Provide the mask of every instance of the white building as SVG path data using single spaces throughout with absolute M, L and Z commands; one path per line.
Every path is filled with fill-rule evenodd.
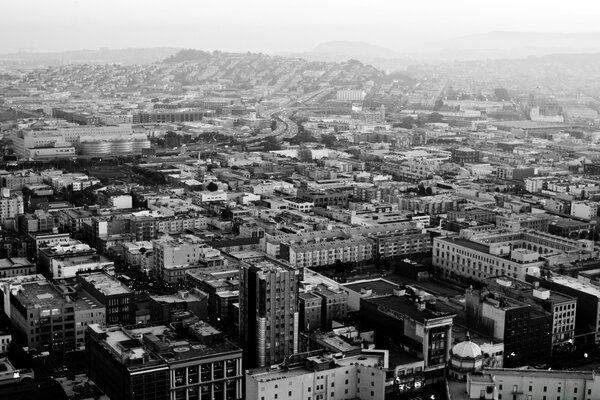
M 7 219 L 13 219 L 19 214 L 24 214 L 24 205 L 23 198 L 21 194 L 17 192 L 12 192 L 6 188 L 2 188 L 0 191 L 0 223 L 4 223 Z
M 598 203 L 586 201 L 573 201 L 571 204 L 571 215 L 576 217 L 585 219 L 590 220 L 596 217 L 598 213 Z
M 246 371 L 246 399 L 251 400 L 283 399 L 288 400 L 346 399 L 383 400 L 385 396 L 387 362 L 382 355 L 364 353 L 354 356 L 344 358 L 341 354 L 324 356 L 317 355 L 306 359 L 304 364 L 299 363 L 289 367 L 259 368 Z

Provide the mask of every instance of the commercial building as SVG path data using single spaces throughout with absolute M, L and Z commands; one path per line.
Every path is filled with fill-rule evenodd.
M 492 292 L 502 294 L 512 299 L 526 303 L 538 310 L 544 312 L 549 312 L 552 316 L 552 328 L 551 351 L 553 355 L 562 353 L 566 353 L 573 350 L 575 335 L 575 325 L 577 309 L 577 299 L 559 292 L 540 287 L 539 282 L 529 283 L 504 276 L 489 278 L 484 281 L 486 288 Z
M 496 227 L 506 229 L 515 232 L 526 230 L 533 230 L 541 232 L 548 232 L 549 220 L 550 216 L 546 214 L 510 214 L 508 215 L 498 215 L 496 218 Z
M 251 400 L 282 399 L 298 400 L 337 399 L 383 400 L 386 392 L 386 374 L 388 366 L 383 352 L 374 352 L 364 351 L 358 355 L 345 357 L 339 353 L 334 355 L 315 352 L 303 357 L 298 357 L 289 365 L 270 368 L 257 368 L 246 371 L 246 399 Z
M 480 151 L 469 148 L 464 147 L 462 148 L 451 149 L 451 161 L 459 163 L 477 163 L 481 160 L 481 156 Z
M 93 272 L 93 273 L 77 275 L 76 281 L 90 296 L 96 300 L 106 308 L 106 317 L 104 321 L 107 325 L 122 324 L 127 325 L 135 323 L 135 306 L 134 301 L 135 293 L 116 278 L 103 272 Z
M 469 399 L 483 399 L 498 400 L 502 399 L 561 400 L 591 400 L 600 397 L 600 376 L 597 371 L 572 371 L 500 368 L 486 368 L 483 374 L 468 375 L 466 389 Z
M 388 345 L 388 341 L 392 340 L 401 346 L 403 350 L 419 358 L 424 360 L 424 373 L 432 379 L 443 377 L 446 364 L 449 359 L 452 342 L 452 327 L 455 314 L 437 310 L 435 297 L 429 293 L 410 287 L 395 289 L 392 295 L 368 297 L 361 299 L 360 312 L 361 320 L 368 326 L 375 330 L 375 343 L 384 347 Z
M 467 229 L 462 231 L 459 237 L 435 237 L 433 245 L 433 265 L 441 270 L 446 276 L 461 276 L 477 280 L 481 280 L 491 276 L 504 275 L 521 280 L 525 280 L 526 275 L 540 276 L 540 269 L 545 266 L 561 265 L 566 260 L 575 261 L 594 257 L 593 243 L 585 240 L 573 240 L 541 232 L 529 231 L 513 232 L 498 230 L 475 233 L 471 232 Z
M 82 293 L 77 294 L 62 286 L 56 286 L 42 278 L 14 285 L 10 290 L 11 309 L 10 314 L 15 331 L 25 342 L 29 348 L 44 351 L 61 351 L 72 350 L 83 344 L 83 328 L 89 323 L 105 323 L 105 308 L 98 302 Z
M 600 290 L 597 286 L 586 283 L 580 280 L 562 275 L 552 275 L 554 276 L 541 278 L 530 276 L 526 277 L 529 282 L 538 282 L 540 287 L 548 289 L 554 292 L 559 292 L 577 299 L 575 324 L 576 338 L 577 343 L 583 345 L 594 346 L 600 343 Z M 576 310 L 568 310 L 574 314 Z
M 338 101 L 353 102 L 359 102 L 363 101 L 366 96 L 366 91 L 362 89 L 343 89 L 341 90 L 337 90 L 336 94 L 336 98 Z
M 355 238 L 328 238 L 321 240 L 317 235 L 312 242 L 288 242 L 281 243 L 281 258 L 285 260 L 291 265 L 301 267 L 308 267 L 332 265 L 339 261 L 344 262 L 358 262 L 367 261 L 373 259 L 375 251 L 373 239 L 361 237 Z
M 516 300 L 498 291 L 493 292 L 483 288 L 481 292 L 473 291 L 466 293 L 466 314 L 467 322 L 473 329 L 497 340 L 504 342 L 504 366 L 516 367 L 545 361 L 551 353 L 552 345 L 552 324 L 553 320 L 552 313 L 532 306 L 526 302 Z
M 87 374 L 110 398 L 122 400 L 179 400 L 194 399 L 237 400 L 243 398 L 242 391 L 243 378 L 242 365 L 242 350 L 225 339 L 219 331 L 206 323 L 186 320 L 182 323 L 172 324 L 175 328 L 162 325 L 139 325 L 128 327 L 114 327 L 104 328 L 96 324 L 90 325 L 86 338 L 86 352 Z
M 596 218 L 598 214 L 598 203 L 589 201 L 572 201 L 571 204 L 571 208 L 570 215 L 575 217 L 584 219 L 589 220 Z
M 282 362 L 287 357 L 298 352 L 298 332 L 299 328 L 298 291 L 301 271 L 283 263 L 270 259 L 265 259 L 249 263 L 242 263 L 240 271 L 240 305 L 239 336 L 242 347 L 247 350 L 244 355 L 246 367 L 262 367 L 276 364 Z
M 10 258 L 0 259 L 0 278 L 9 278 L 18 276 L 31 275 L 36 273 L 36 265 L 28 260 L 27 258 L 21 257 Z
M 86 271 L 91 271 L 114 270 L 114 262 L 103 256 L 97 254 L 96 250 L 92 248 L 88 245 L 76 240 L 69 240 L 69 241 L 48 246 L 41 247 L 38 251 L 38 265 L 41 273 L 49 277 L 57 279 L 73 277 L 79 273 Z
M 0 191 L 0 224 L 2 224 L 6 221 L 10 219 L 14 219 L 20 214 L 24 214 L 24 203 L 22 194 L 17 192 L 11 192 L 10 189 L 2 188 Z

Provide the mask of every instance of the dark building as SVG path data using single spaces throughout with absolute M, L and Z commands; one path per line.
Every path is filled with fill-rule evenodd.
M 424 360 L 426 379 L 438 379 L 443 377 L 446 364 L 449 358 L 452 342 L 452 325 L 455 314 L 436 310 L 435 297 L 422 291 L 407 287 L 406 289 L 396 288 L 393 295 L 389 295 L 360 299 L 360 316 L 361 322 L 364 326 L 375 330 L 375 338 L 377 346 L 386 347 L 392 342 L 398 345 L 405 351 Z
M 310 292 L 299 293 L 299 312 L 300 330 L 304 332 L 313 332 L 321 328 L 321 324 L 322 298 Z
M 321 307 L 321 329 L 327 330 L 327 331 L 332 329 L 332 322 L 335 320 L 343 320 L 347 317 L 348 309 L 348 294 L 344 291 L 338 291 L 321 284 L 316 287 L 312 293 L 322 298 Z
M 83 289 L 106 308 L 106 324 L 109 325 L 121 324 L 126 325 L 134 324 L 136 312 L 135 307 L 135 293 L 117 279 L 103 272 L 96 272 L 83 275 L 77 275 L 76 279 Z
M 165 110 L 158 110 L 150 112 L 141 112 L 133 115 L 133 124 L 154 123 L 171 123 L 184 122 L 201 121 L 206 114 L 205 110 L 173 110 L 169 111 Z
M 86 337 L 86 362 L 88 376 L 112 399 L 125 400 L 175 400 L 198 399 L 235 400 L 242 398 L 242 350 L 224 338 L 221 332 L 209 325 L 196 319 L 191 319 L 167 325 L 139 324 L 128 327 L 114 327 L 103 328 L 96 324 L 89 325 Z
M 552 313 L 537 309 L 529 304 L 498 293 L 493 293 L 484 288 L 480 293 L 472 291 L 466 294 L 466 314 L 467 324 L 475 330 L 485 335 L 495 338 L 504 342 L 504 367 L 511 368 L 527 365 L 532 363 L 545 361 L 551 353 L 552 337 Z
M 481 158 L 480 151 L 469 148 L 462 147 L 462 148 L 451 149 L 451 161 L 458 163 L 476 163 L 480 161 Z
M 298 192 L 297 197 L 301 199 L 306 201 L 313 202 L 315 207 L 324 207 L 335 205 L 345 207 L 348 205 L 348 195 L 353 191 L 349 190 L 338 190 L 316 191 L 302 190 Z
M 298 352 L 298 331 L 299 327 L 298 298 L 298 288 L 301 277 L 300 270 L 273 259 L 266 258 L 249 264 L 243 263 L 240 270 L 240 306 L 239 337 L 241 345 L 245 350 L 244 358 L 246 368 L 267 366 L 283 362 L 287 356 Z

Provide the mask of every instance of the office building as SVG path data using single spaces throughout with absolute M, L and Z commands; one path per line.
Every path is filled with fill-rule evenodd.
M 104 272 L 93 272 L 76 276 L 76 281 L 90 296 L 101 304 L 106 308 L 106 317 L 104 323 L 108 325 L 121 324 L 127 325 L 135 323 L 135 306 L 134 301 L 135 293 L 116 278 Z
M 321 352 L 315 352 L 303 357 L 298 357 L 288 365 L 271 368 L 259 368 L 247 370 L 245 379 L 246 385 L 246 399 L 251 400 L 282 399 L 298 400 L 337 399 L 383 400 L 386 393 L 386 385 L 387 360 L 383 352 L 374 352 L 364 351 L 358 355 L 350 356 L 334 355 Z
M 375 330 L 375 343 L 383 347 L 388 346 L 388 341 L 392 340 L 403 348 L 402 349 L 424 361 L 425 375 L 435 379 L 443 377 L 446 364 L 449 359 L 452 345 L 452 327 L 455 314 L 442 311 L 436 309 L 436 300 L 434 296 L 419 289 L 409 287 L 394 289 L 394 293 L 390 295 L 367 297 L 361 299 L 360 312 L 361 320 L 368 326 Z
M 206 323 L 186 320 L 171 327 L 163 325 L 137 325 L 129 327 L 112 327 L 104 328 L 97 324 L 90 325 L 86 338 L 86 358 L 88 375 L 111 399 L 128 400 L 179 400 L 196 399 L 235 400 L 242 399 L 242 350 L 225 339 L 219 331 Z
M 552 313 L 536 307 L 531 306 L 528 302 L 519 301 L 499 291 L 491 291 L 485 288 L 481 292 L 473 291 L 468 291 L 466 295 L 466 314 L 467 324 L 476 331 L 500 341 L 504 342 L 504 366 L 515 367 L 543 362 L 550 356 L 552 347 L 552 326 L 553 318 Z
M 11 287 L 10 292 L 11 309 L 10 314 L 15 333 L 22 338 L 30 349 L 36 349 L 40 351 L 61 351 L 72 350 L 83 344 L 83 330 L 88 323 L 105 323 L 105 311 L 103 306 L 93 298 L 84 294 L 69 290 L 63 286 L 56 286 L 43 279 L 24 281 Z
M 246 367 L 262 367 L 281 363 L 287 357 L 298 352 L 298 337 L 299 323 L 298 300 L 298 290 L 301 271 L 290 266 L 272 259 L 265 259 L 249 263 L 242 263 L 240 271 L 240 307 L 239 335 L 242 346 L 246 351 L 244 357 Z

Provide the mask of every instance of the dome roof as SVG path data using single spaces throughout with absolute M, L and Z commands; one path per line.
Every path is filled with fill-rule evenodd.
M 480 347 L 475 343 L 471 342 L 470 340 L 466 340 L 455 345 L 452 349 L 452 354 L 457 357 L 461 358 L 465 358 L 474 359 L 482 356 L 482 352 Z

